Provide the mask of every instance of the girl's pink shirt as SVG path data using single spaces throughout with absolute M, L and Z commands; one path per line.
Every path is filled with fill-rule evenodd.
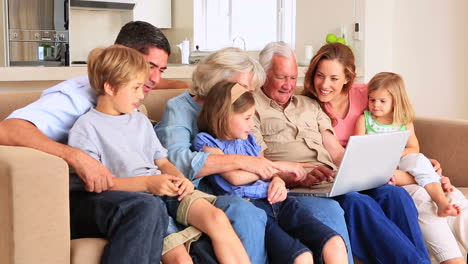
M 333 127 L 341 145 L 345 148 L 350 136 L 354 135 L 355 125 L 357 120 L 360 115 L 362 115 L 364 110 L 367 109 L 368 103 L 368 88 L 367 84 L 353 84 L 353 85 L 349 92 L 349 109 L 347 114 L 344 119 L 337 118 L 337 124 Z M 326 103 L 325 108 L 329 113 L 333 114 L 332 110 Z

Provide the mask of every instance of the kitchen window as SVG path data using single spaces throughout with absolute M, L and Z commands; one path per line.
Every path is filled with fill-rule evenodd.
M 295 46 L 295 30 L 296 0 L 216 0 L 194 0 L 194 44 L 199 47 L 199 50 L 206 50 L 210 51 L 230 46 L 235 46 L 247 50 L 261 50 L 268 42 L 281 40 L 286 42 L 293 47 Z

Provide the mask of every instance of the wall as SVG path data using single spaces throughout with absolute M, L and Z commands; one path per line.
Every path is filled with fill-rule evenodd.
M 132 11 L 102 10 L 90 10 L 75 8 L 71 8 L 70 13 L 70 50 L 71 62 L 76 61 L 86 61 L 88 54 L 93 48 L 109 46 L 113 44 L 118 33 L 123 25 L 132 20 Z
M 418 114 L 468 119 L 468 107 L 466 101 L 468 97 L 468 50 L 468 18 L 465 13 L 468 9 L 468 1 L 462 0 L 441 1 L 435 0 L 415 0 L 409 1 L 397 0 L 395 6 L 399 13 L 395 13 L 394 38 L 394 69 L 405 77 L 410 96 Z
M 465 101 L 468 96 L 468 90 L 465 86 L 468 78 L 468 52 L 466 48 L 468 44 L 468 17 L 464 14 L 468 7 L 468 2 L 463 0 L 457 0 L 441 2 L 437 0 L 415 0 L 411 1 L 401 0 L 371 0 L 366 0 L 366 43 L 365 56 L 366 60 L 365 81 L 369 80 L 375 73 L 383 71 L 395 71 L 404 77 L 409 95 L 418 115 L 468 119 L 468 108 Z
M 171 0 L 150 0 L 152 1 L 144 0 L 138 0 L 133 10 L 133 20 L 138 20 L 145 21 L 154 25 L 160 28 L 171 28 Z
M 297 0 L 296 5 L 296 45 L 295 50 L 299 61 L 303 60 L 305 56 L 305 45 L 313 45 L 314 55 L 325 42 L 326 35 L 329 33 L 333 33 L 337 35 L 341 34 L 341 27 L 345 27 L 348 34 L 347 40 L 352 46 L 352 31 L 354 19 L 354 1 L 348 0 L 329 0 L 325 1 L 317 0 Z
M 440 1 L 436 0 L 355 0 L 364 2 L 365 16 L 364 48 L 361 55 L 365 65 L 362 71 L 366 82 L 376 73 L 382 71 L 394 71 L 403 75 L 405 79 L 409 95 L 419 115 L 427 115 L 468 119 L 468 108 L 464 100 L 468 97 L 467 79 L 468 59 L 468 18 L 464 13 L 468 8 L 468 1 L 463 0 Z M 354 0 L 331 0 L 327 1 L 311 0 L 297 0 L 296 51 L 300 61 L 304 56 L 304 45 L 312 44 L 315 53 L 322 44 L 327 33 L 340 33 L 340 26 L 345 25 L 348 29 L 348 36 L 351 36 L 354 19 Z M 113 17 L 115 11 L 104 11 L 108 13 L 90 14 L 93 19 L 88 18 L 79 22 L 83 35 L 72 35 L 71 47 L 85 47 L 89 51 L 92 47 L 111 45 L 125 19 Z M 170 62 L 180 63 L 180 52 L 176 45 L 188 36 L 193 50 L 193 25 L 193 1 L 181 0 L 172 0 L 172 29 L 162 30 L 170 40 L 172 51 Z M 72 59 L 86 59 L 87 51 Z M 96 30 L 96 25 L 100 25 L 104 30 Z M 91 34 L 90 38 L 85 36 Z
M 172 28 L 168 29 L 162 29 L 163 33 L 165 34 L 169 41 L 171 46 L 171 54 L 169 58 L 169 63 L 181 63 L 181 55 L 180 50 L 176 45 L 180 43 L 186 38 L 190 41 L 190 51 L 195 49 L 193 41 L 193 1 L 181 0 L 172 0 L 172 7 L 171 11 L 172 23 Z
M 395 12 L 393 0 L 380 0 L 372 1 L 364 0 L 365 4 L 362 8 L 365 9 L 364 14 L 364 33 L 363 42 L 365 46 L 363 52 L 364 64 L 363 71 L 364 79 L 363 81 L 368 82 L 376 73 L 384 71 L 393 71 L 393 65 L 394 56 L 393 49 L 393 38 L 394 18 L 393 16 Z
M 346 27 L 348 34 L 348 40 L 353 46 L 352 34 L 351 36 L 354 18 L 354 6 L 353 1 L 345 0 L 331 0 L 327 1 L 313 0 L 297 0 L 296 5 L 296 45 L 295 49 L 297 54 L 298 61 L 303 61 L 305 54 L 305 45 L 312 45 L 315 53 L 325 42 L 325 36 L 329 33 L 341 34 L 341 26 Z M 181 0 L 172 0 L 172 29 L 162 29 L 171 44 L 172 53 L 169 59 L 169 63 L 181 63 L 180 50 L 176 45 L 187 37 L 191 44 L 190 51 L 194 50 L 195 43 L 193 43 L 193 1 Z M 258 51 L 251 51 L 251 55 L 258 58 Z M 301 78 L 298 82 L 301 86 L 303 82 Z M 325 13 L 330 15 L 323 15 Z

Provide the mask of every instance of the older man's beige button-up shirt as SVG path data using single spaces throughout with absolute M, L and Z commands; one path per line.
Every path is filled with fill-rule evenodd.
M 299 95 L 293 95 L 288 105 L 284 108 L 273 100 L 266 96 L 262 90 L 258 89 L 254 94 L 256 103 L 255 126 L 252 132 L 261 147 L 265 157 L 274 161 L 285 161 L 306 162 L 319 165 L 327 165 L 335 170 L 336 168 L 329 154 L 323 146 L 321 132 L 328 129 L 334 133 L 329 117 L 321 109 L 318 103 L 314 100 L 308 97 Z

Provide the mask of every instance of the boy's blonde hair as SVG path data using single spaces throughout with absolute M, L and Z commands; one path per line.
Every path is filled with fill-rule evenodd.
M 370 81 L 368 85 L 368 93 L 381 89 L 385 89 L 389 92 L 392 97 L 393 101 L 393 124 L 400 125 L 406 125 L 414 121 L 415 115 L 414 109 L 411 104 L 408 96 L 406 90 L 404 82 L 401 76 L 397 74 L 390 72 L 382 72 L 375 75 Z
M 229 121 L 233 113 L 243 113 L 255 105 L 255 101 L 252 92 L 246 91 L 231 103 L 232 99 L 231 95 L 233 88 L 237 83 L 223 81 L 214 85 L 210 90 L 208 94 L 205 98 L 204 104 L 198 118 L 198 127 L 200 132 L 205 132 L 221 140 L 225 140 L 229 138 Z
M 120 45 L 113 45 L 106 48 L 96 48 L 91 51 L 88 57 L 88 74 L 90 85 L 96 92 L 97 96 L 104 95 L 104 85 L 107 81 L 113 88 L 117 90 L 121 87 L 137 77 L 141 74 L 145 74 L 145 80 L 149 75 L 149 65 L 145 58 L 136 50 Z

